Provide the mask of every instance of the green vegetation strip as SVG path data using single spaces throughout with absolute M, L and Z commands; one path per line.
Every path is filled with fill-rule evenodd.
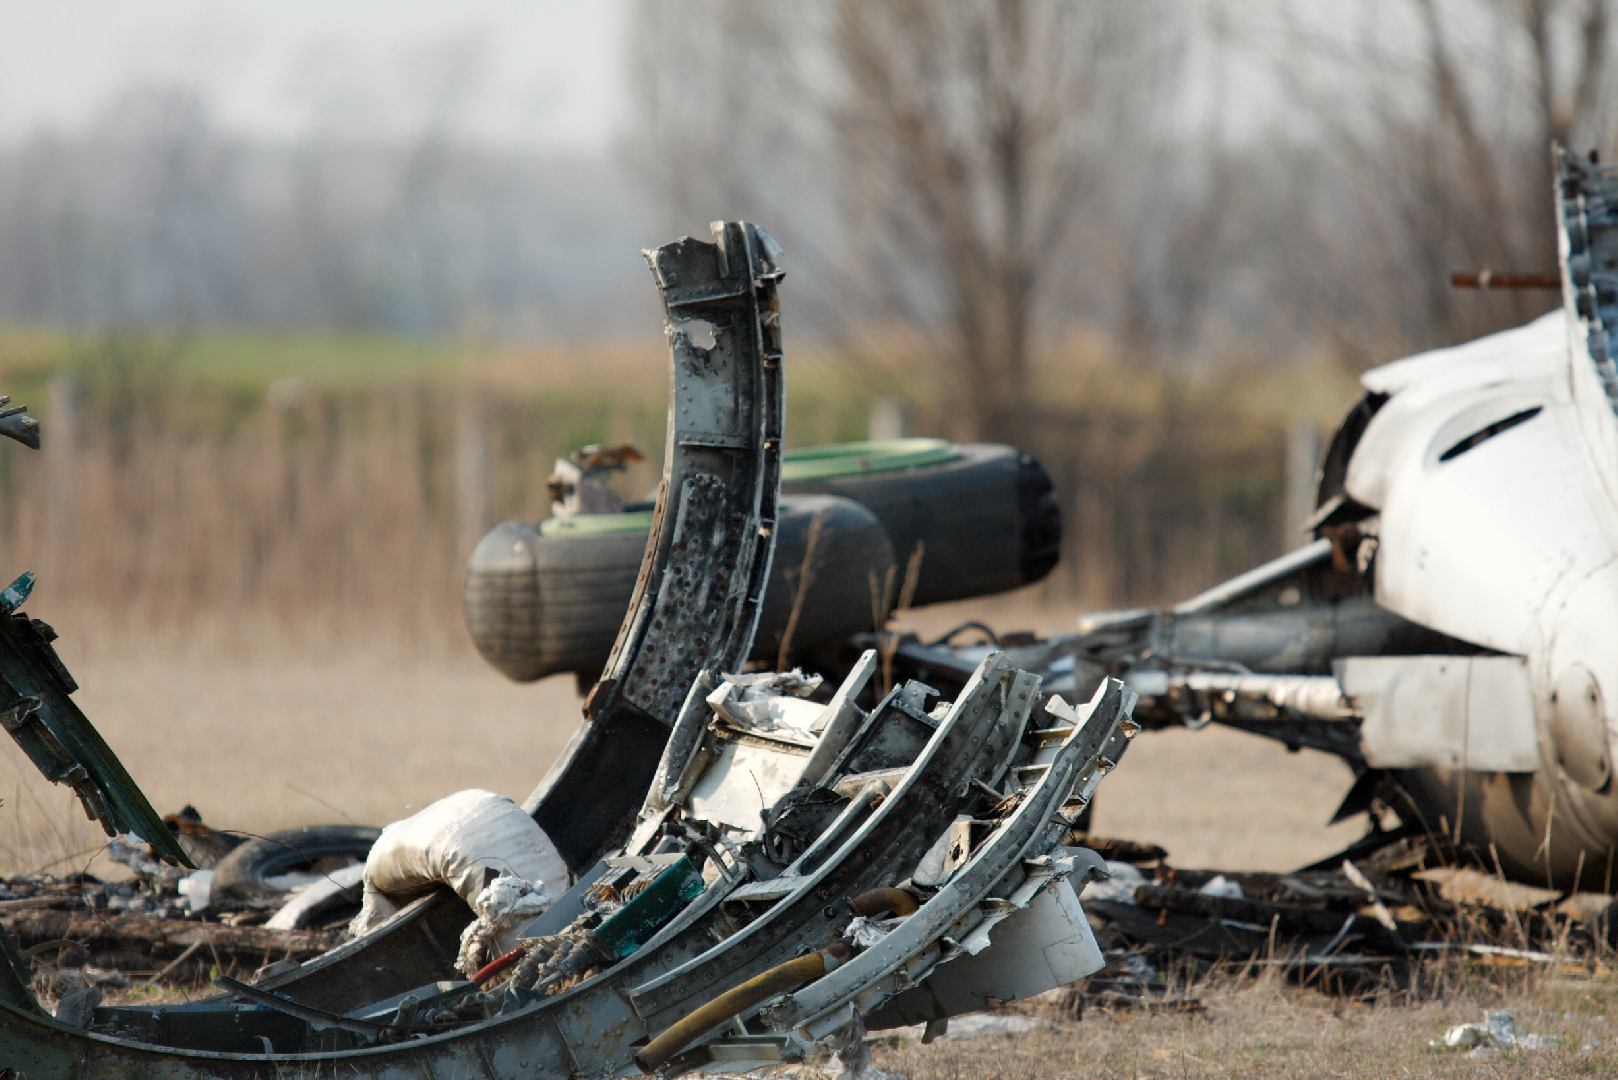
M 888 472 L 953 462 L 961 457 L 959 449 L 946 440 L 934 438 L 902 438 L 898 439 L 848 442 L 788 450 L 783 456 L 782 477 L 784 481 L 825 479 Z
M 583 536 L 613 534 L 638 531 L 644 532 L 649 530 L 653 515 L 652 510 L 627 512 L 591 514 L 573 514 L 548 518 L 539 525 L 542 536 Z

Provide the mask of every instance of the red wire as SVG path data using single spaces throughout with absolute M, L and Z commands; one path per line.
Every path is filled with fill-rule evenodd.
M 475 984 L 480 984 L 493 976 L 502 972 L 522 958 L 525 953 L 525 949 L 520 946 L 488 963 L 473 976 L 471 981 Z

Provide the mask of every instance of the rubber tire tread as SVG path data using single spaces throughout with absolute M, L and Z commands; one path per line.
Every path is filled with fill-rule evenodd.
M 922 552 L 914 606 L 1000 593 L 1040 580 L 1057 564 L 1061 540 L 1061 515 L 1049 474 L 1033 456 L 1001 443 L 958 444 L 962 456 L 956 461 L 897 471 L 827 479 L 782 482 L 783 494 L 821 493 L 842 496 L 864 505 L 876 515 L 888 533 L 901 572 L 919 545 Z
M 267 878 L 295 871 L 299 867 L 324 859 L 345 856 L 363 860 L 381 833 L 377 827 L 349 824 L 327 824 L 289 829 L 250 839 L 231 851 L 215 865 L 212 893 L 218 905 L 243 904 L 256 906 L 285 900 L 288 894 L 266 883 Z

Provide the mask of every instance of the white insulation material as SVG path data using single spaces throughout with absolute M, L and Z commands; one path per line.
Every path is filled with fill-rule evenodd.
M 441 881 L 451 886 L 470 906 L 474 905 L 485 884 L 486 871 L 508 872 L 545 890 L 552 898 L 564 895 L 570 882 L 566 865 L 555 846 L 537 823 L 510 798 L 471 788 L 446 797 L 403 820 L 388 825 L 373 846 L 365 864 L 363 908 L 350 927 L 355 934 L 364 933 L 394 913 L 400 905 Z
M 516 944 L 515 931 L 540 916 L 555 900 L 545 886 L 532 883 L 505 871 L 481 891 L 472 906 L 477 917 L 462 933 L 456 967 L 470 979 L 481 967 Z

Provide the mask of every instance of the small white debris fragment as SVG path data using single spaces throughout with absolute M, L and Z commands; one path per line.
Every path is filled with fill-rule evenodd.
M 151 856 L 144 841 L 134 834 L 126 833 L 109 841 L 105 853 L 114 861 L 122 864 L 135 871 L 138 875 L 150 877 L 162 881 L 177 881 L 187 876 L 185 869 L 163 863 Z
M 1543 889 L 1511 882 L 1468 868 L 1440 867 L 1416 871 L 1411 877 L 1436 884 L 1443 898 L 1457 904 L 1486 906 L 1501 910 L 1527 911 L 1561 899 L 1564 894 L 1557 890 Z M 1588 902 L 1582 902 L 1575 908 L 1588 910 Z
M 208 909 L 211 904 L 211 890 L 215 871 L 210 868 L 193 872 L 178 882 L 176 887 L 180 895 L 185 898 L 188 910 L 192 913 L 199 913 Z
M 1024 1014 L 979 1012 L 950 1017 L 935 1037 L 955 1041 L 966 1040 L 989 1036 L 1020 1035 L 1050 1025 L 1050 1020 Z M 927 1025 L 918 1024 L 898 1029 L 890 1029 L 877 1033 L 877 1038 L 891 1038 L 897 1035 L 909 1041 L 926 1043 Z
M 1245 898 L 1244 890 L 1239 883 L 1231 880 L 1221 874 L 1216 875 L 1202 886 L 1198 891 L 1202 895 L 1226 899 L 1241 900 Z
M 807 675 L 801 668 L 795 668 L 788 672 L 769 672 L 729 675 L 725 677 L 725 681 L 743 689 L 741 701 L 761 700 L 775 694 L 782 694 L 800 697 L 809 697 L 823 684 L 823 675 Z
M 1158 970 L 1141 955 L 1134 953 L 1126 953 L 1110 957 L 1106 968 L 1097 973 L 1097 977 L 1113 983 L 1130 983 L 1143 986 L 1156 982 L 1158 976 Z
M 1510 1012 L 1498 1011 L 1485 1011 L 1483 1022 L 1457 1025 L 1447 1030 L 1442 1040 L 1429 1044 L 1434 1048 L 1469 1049 L 1475 1052 L 1499 1049 L 1534 1051 L 1549 1049 L 1556 1045 L 1555 1039 L 1533 1033 L 1520 1033 L 1516 1030 L 1514 1020 Z
M 265 924 L 266 928 L 276 930 L 290 930 L 301 929 L 316 915 L 345 896 L 354 896 L 360 893 L 363 882 L 364 864 L 357 863 L 331 871 L 295 893 Z
M 1481 1024 L 1469 1023 L 1454 1026 L 1448 1029 L 1441 1040 L 1428 1044 L 1435 1048 L 1464 1049 L 1488 1045 L 1490 1038 L 1488 1029 Z
M 858 948 L 867 948 L 881 941 L 889 932 L 876 921 L 866 917 L 856 917 L 846 927 L 843 936 L 852 940 Z
M 1106 901 L 1134 905 L 1136 888 L 1148 884 L 1148 879 L 1137 867 L 1129 863 L 1109 860 L 1106 864 L 1107 880 L 1093 881 L 1084 886 L 1082 896 L 1084 900 Z
M 1009 1035 L 1022 1034 L 1048 1025 L 1048 1021 L 1036 1017 L 1017 1014 L 971 1013 L 951 1018 L 947 1037 L 953 1041 L 992 1035 Z
M 463 931 L 456 967 L 469 978 L 482 966 L 498 955 L 496 943 L 500 937 L 542 914 L 553 902 L 543 883 L 537 885 L 508 872 L 503 872 L 486 886 L 477 896 L 472 906 L 478 918 Z
M 1568 916 L 1577 921 L 1590 921 L 1607 912 L 1612 905 L 1613 899 L 1612 895 L 1581 892 L 1572 894 L 1552 908 L 1554 913 Z

